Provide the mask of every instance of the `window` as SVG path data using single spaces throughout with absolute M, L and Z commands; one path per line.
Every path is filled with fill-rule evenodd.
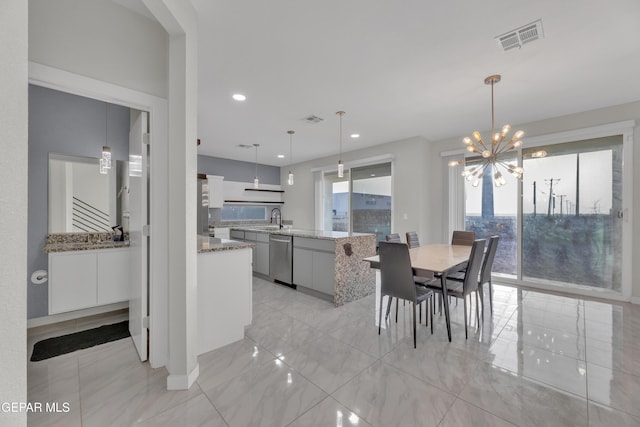
M 363 233 L 375 233 L 378 241 L 384 240 L 387 234 L 391 234 L 391 163 L 385 164 L 368 166 L 351 169 L 352 188 L 351 195 L 351 211 L 352 231 Z
M 376 234 L 378 240 L 384 240 L 385 236 L 391 232 L 392 197 L 391 192 L 391 163 L 385 163 L 352 168 L 345 172 L 343 178 L 339 178 L 336 173 L 326 173 L 323 180 L 324 194 L 323 207 L 324 229 L 334 231 L 347 231 Z
M 226 205 L 225 204 L 221 210 L 221 221 L 263 221 L 267 219 L 267 208 L 263 206 Z
M 329 196 L 324 198 L 324 229 L 332 231 L 349 231 L 349 214 L 350 210 L 349 203 L 349 172 L 345 171 L 343 178 L 339 178 L 337 173 L 325 174 L 324 181 L 324 194 Z

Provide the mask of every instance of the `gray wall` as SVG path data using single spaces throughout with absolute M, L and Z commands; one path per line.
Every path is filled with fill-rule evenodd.
M 202 155 L 198 155 L 198 172 L 212 175 L 223 176 L 226 181 L 247 182 L 252 183 L 255 175 L 255 163 L 227 159 Z M 258 164 L 258 174 L 261 184 L 280 185 L 280 167 Z
M 28 250 L 26 287 L 27 285 L 27 318 L 45 317 L 48 313 L 48 289 L 46 285 L 35 285 L 30 282 L 30 274 L 37 269 L 48 270 L 48 259 L 46 254 L 42 253 L 48 230 L 48 156 L 49 152 L 88 157 L 99 157 L 105 141 L 105 122 L 106 118 L 105 105 L 108 105 L 108 144 L 111 148 L 113 160 L 128 160 L 128 137 L 130 125 L 130 115 L 129 108 L 110 104 L 37 86 L 29 85 L 29 171 L 28 194 Z

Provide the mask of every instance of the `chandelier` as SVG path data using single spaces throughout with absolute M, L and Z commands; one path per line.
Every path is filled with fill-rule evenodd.
M 505 124 L 500 132 L 495 132 L 494 121 L 494 85 L 502 80 L 500 75 L 491 75 L 484 80 L 485 84 L 491 85 L 491 142 L 485 142 L 478 130 L 472 133 L 473 140 L 467 136 L 463 140 L 467 152 L 479 154 L 481 158 L 480 164 L 466 167 L 462 174 L 466 180 L 471 182 L 473 187 L 477 187 L 488 168 L 494 173 L 493 180 L 496 187 L 503 186 L 507 182 L 499 169 L 502 168 L 516 178 L 521 179 L 524 171 L 522 167 L 507 162 L 506 158 L 513 158 L 513 152 L 523 146 L 522 138 L 525 132 L 519 129 L 511 138 L 507 137 L 511 129 L 510 125 Z M 543 149 L 527 155 L 527 157 L 544 157 L 548 154 Z M 449 166 L 465 165 L 465 160 L 449 161 Z

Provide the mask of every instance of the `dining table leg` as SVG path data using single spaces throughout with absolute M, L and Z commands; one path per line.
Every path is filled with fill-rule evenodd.
M 442 296 L 443 303 L 445 314 L 445 319 L 446 323 L 449 342 L 451 342 L 451 330 L 449 310 L 449 302 L 446 281 L 446 279 L 448 272 L 443 272 L 441 276 Z

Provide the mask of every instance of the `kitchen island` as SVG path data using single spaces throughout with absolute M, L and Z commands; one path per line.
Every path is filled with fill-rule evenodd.
M 198 354 L 202 354 L 244 338 L 244 327 L 252 323 L 252 273 L 251 268 L 253 244 L 203 236 L 198 236 L 197 280 L 198 286 Z
M 374 234 L 313 230 L 306 230 L 272 227 L 231 227 L 231 239 L 254 243 L 256 247 L 253 257 L 253 271 L 258 275 L 295 286 L 299 290 L 332 301 L 336 307 L 372 294 L 375 290 L 375 273 L 362 259 L 376 254 L 376 238 Z M 290 280 L 282 280 L 273 270 L 274 262 L 284 261 L 273 258 L 286 256 L 291 269 Z M 276 254 L 270 247 L 275 239 L 280 240 L 290 239 L 291 250 L 284 255 L 281 250 Z

